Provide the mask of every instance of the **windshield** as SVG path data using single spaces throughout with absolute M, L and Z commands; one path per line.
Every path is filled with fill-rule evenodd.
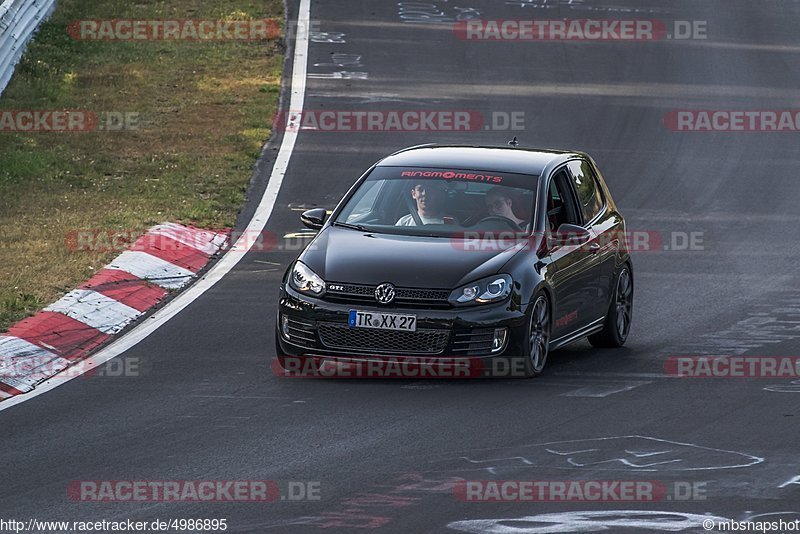
M 479 170 L 465 170 L 425 168 L 377 167 L 353 194 L 333 223 L 351 225 L 359 229 L 379 233 L 451 237 L 470 232 L 499 231 L 503 232 L 530 233 L 534 212 L 538 176 Z

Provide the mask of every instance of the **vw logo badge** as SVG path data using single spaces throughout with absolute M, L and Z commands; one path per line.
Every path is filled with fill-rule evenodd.
M 390 283 L 384 283 L 377 286 L 374 293 L 376 299 L 378 303 L 385 304 L 389 304 L 394 300 L 395 296 L 395 290 L 394 286 Z

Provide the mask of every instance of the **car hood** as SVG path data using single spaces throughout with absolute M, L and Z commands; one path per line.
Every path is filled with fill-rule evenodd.
M 398 287 L 415 287 L 452 289 L 483 277 L 496 274 L 510 258 L 524 247 L 524 240 L 515 245 L 511 244 L 504 250 L 497 250 L 493 247 L 465 246 L 463 241 L 457 239 L 379 234 L 327 226 L 298 258 L 326 281 L 375 285 L 388 281 Z

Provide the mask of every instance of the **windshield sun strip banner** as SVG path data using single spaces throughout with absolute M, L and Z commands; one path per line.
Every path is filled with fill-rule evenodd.
M 535 190 L 538 183 L 538 176 L 482 170 L 445 168 L 399 167 L 378 167 L 369 175 L 368 180 L 436 180 L 480 183 Z

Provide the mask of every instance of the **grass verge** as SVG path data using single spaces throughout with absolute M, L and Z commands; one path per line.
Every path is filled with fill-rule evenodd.
M 282 0 L 181 0 L 134 2 L 114 0 L 59 0 L 51 18 L 41 27 L 0 100 L 0 110 L 86 110 L 97 115 L 106 128 L 87 132 L 0 132 L 0 332 L 76 287 L 120 252 L 112 250 L 73 251 L 67 244 L 70 232 L 93 229 L 129 234 L 164 221 L 177 221 L 209 228 L 231 227 L 242 204 L 255 160 L 271 132 L 271 122 L 278 102 L 283 54 L 283 40 L 227 41 L 150 40 L 140 41 L 76 40 L 67 33 L 70 22 L 87 19 L 208 20 L 283 19 Z M 108 128 L 108 119 L 124 117 L 122 129 Z

